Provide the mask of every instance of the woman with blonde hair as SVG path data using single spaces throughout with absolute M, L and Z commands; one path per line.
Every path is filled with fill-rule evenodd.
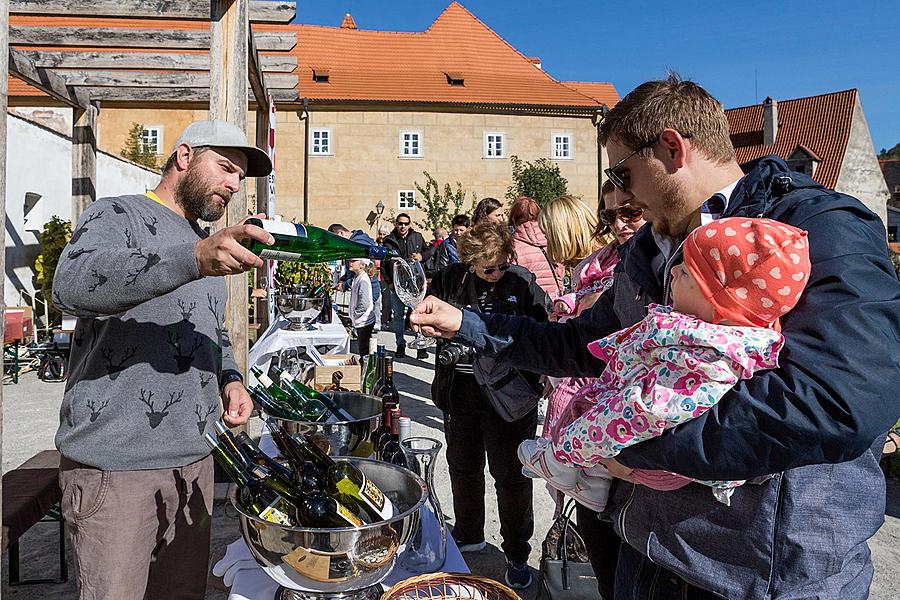
M 619 262 L 620 248 L 644 223 L 642 209 L 621 205 L 615 188 L 609 180 L 601 188 L 601 200 L 595 213 L 582 201 L 566 196 L 555 199 L 541 213 L 540 221 L 547 239 L 548 252 L 552 258 L 573 268 L 569 293 L 554 299 L 555 315 L 561 320 L 576 316 L 589 309 L 598 298 L 612 286 L 614 268 Z M 602 597 L 612 597 L 615 568 L 617 560 L 619 539 L 608 522 L 600 521 L 597 512 L 576 502 L 577 520 Z M 541 436 L 549 439 L 561 415 L 566 409 L 575 393 L 590 382 L 590 378 L 565 378 L 551 380 L 555 387 L 549 398 Z M 549 490 L 559 503 L 561 498 L 555 490 Z

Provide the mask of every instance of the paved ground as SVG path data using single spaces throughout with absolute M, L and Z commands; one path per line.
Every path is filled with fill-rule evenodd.
M 8 384 L 3 387 L 3 472 L 15 467 L 40 450 L 52 448 L 63 384 L 42 383 L 30 372 L 16 385 Z M 894 600 L 900 589 L 900 481 L 889 480 L 885 524 L 870 543 L 876 568 L 871 598 L 878 600 Z M 428 362 L 406 359 L 396 367 L 396 382 L 403 397 L 403 412 L 413 419 L 412 434 L 443 438 L 441 414 L 431 403 L 429 392 L 434 356 Z M 52 524 L 33 527 L 21 540 L 22 577 L 53 576 L 56 572 L 56 531 Z M 497 579 L 502 579 L 504 560 L 500 550 L 499 525 L 492 485 L 488 485 L 487 514 L 487 532 L 488 549 L 482 553 L 465 555 L 473 573 Z M 59 600 L 75 598 L 75 589 L 71 579 L 68 584 L 30 586 L 9 588 L 7 584 L 7 556 L 3 554 L 2 598 L 35 600 Z M 239 536 L 237 521 L 219 500 L 215 505 L 212 551 L 214 563 L 224 554 L 225 547 Z M 537 568 L 540 542 L 551 521 L 553 507 L 542 485 L 535 483 L 536 532 L 532 542 L 533 549 L 530 565 Z M 438 468 L 435 486 L 445 512 L 452 524 L 453 510 L 446 465 L 443 461 L 444 469 Z M 219 580 L 211 576 L 207 600 L 224 600 L 228 592 Z M 536 585 L 520 595 L 529 600 L 534 598 Z M 257 434 L 261 424 L 257 421 L 251 425 L 251 433 Z M 393 342 L 385 340 L 390 348 Z M 69 559 L 71 572 L 71 550 Z

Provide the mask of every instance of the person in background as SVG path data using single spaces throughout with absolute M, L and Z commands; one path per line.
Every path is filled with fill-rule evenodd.
M 438 227 L 433 230 L 434 239 L 433 245 L 438 246 L 442 243 L 449 237 L 449 233 L 446 227 Z
M 434 259 L 434 272 L 436 273 L 450 265 L 460 262 L 457 243 L 459 238 L 470 226 L 470 218 L 466 215 L 460 214 L 453 217 L 451 221 L 451 235 L 439 246 Z
M 59 481 L 62 493 L 61 509 L 74 543 L 79 598 L 92 600 L 203 599 L 207 584 L 213 492 L 213 460 L 203 437 L 220 415 L 229 428 L 246 423 L 254 407 L 233 356 L 230 339 L 224 324 L 227 292 L 224 276 L 242 274 L 265 263 L 240 242 L 252 238 L 269 245 L 275 240 L 264 229 L 240 222 L 208 234 L 197 221 L 217 222 L 246 177 L 265 177 L 272 169 L 268 154 L 249 144 L 242 129 L 220 120 L 191 122 L 180 136 L 166 162 L 158 186 L 145 193 L 98 199 L 85 209 L 58 264 L 54 279 L 53 302 L 61 310 L 77 316 L 68 382 L 63 396 L 55 442 L 61 454 Z
M 785 343 L 780 366 L 740 382 L 706 413 L 654 439 L 628 448 L 603 463 L 618 480 L 612 491 L 610 516 L 621 538 L 615 589 L 616 600 L 656 597 L 723 598 L 816 598 L 860 600 L 867 598 L 874 571 L 867 542 L 885 522 L 885 482 L 879 464 L 886 432 L 900 417 L 900 282 L 888 256 L 885 230 L 880 218 L 856 199 L 823 187 L 776 156 L 761 157 L 744 173 L 737 162 L 722 104 L 700 86 L 671 73 L 666 80 L 645 82 L 626 95 L 604 119 L 597 137 L 606 146 L 611 167 L 605 170 L 625 204 L 642 209 L 650 225 L 634 234 L 616 271 L 613 287 L 579 318 L 563 323 L 532 322 L 526 317 L 476 315 L 429 297 L 418 305 L 410 320 L 427 335 L 449 336 L 516 367 L 557 375 L 599 375 L 605 364 L 586 349 L 589 343 L 643 319 L 649 303 L 668 303 L 670 267 L 681 260 L 680 244 L 693 229 L 722 217 L 769 218 L 808 231 L 811 274 L 799 302 L 780 322 Z M 632 483 L 631 469 L 667 470 L 700 480 L 756 480 L 735 490 L 729 507 L 715 500 L 706 487 L 695 483 L 673 491 L 660 491 Z
M 376 260 L 373 266 L 377 272 L 374 276 L 370 275 L 373 283 L 373 289 L 378 286 L 379 290 L 378 298 L 376 302 L 377 317 L 376 318 L 376 328 L 379 332 L 391 323 L 392 317 L 391 305 L 389 297 L 389 285 L 382 275 L 381 260 Z M 378 227 L 377 231 L 376 244 L 380 246 L 384 246 L 384 239 L 390 234 L 393 229 L 392 225 L 388 223 L 381 223 Z
M 351 231 L 340 223 L 333 223 L 328 227 L 328 231 L 346 239 L 371 246 L 377 245 L 377 242 L 371 238 L 368 234 L 359 229 Z M 347 291 L 351 288 L 354 276 L 354 272 L 349 265 L 349 261 L 345 261 L 342 265 L 342 272 L 339 277 L 336 286 L 337 291 L 341 292 Z M 372 295 L 374 304 L 379 302 L 381 293 L 380 286 L 373 286 Z
M 549 296 L 553 300 L 563 293 L 564 266 L 550 260 L 546 250 L 547 240 L 537 220 L 541 210 L 539 205 L 532 198 L 522 196 L 516 199 L 512 204 L 509 211 L 509 223 L 513 228 L 512 236 L 516 254 L 516 263 L 535 275 L 537 283 Z
M 350 259 L 349 268 L 354 274 L 351 290 L 349 313 L 351 324 L 356 333 L 360 357 L 368 356 L 370 352 L 370 341 L 375 323 L 375 315 L 373 297 L 373 286 L 367 270 L 371 265 L 371 260 L 364 258 L 359 259 Z
M 473 212 L 471 220 L 472 227 L 485 220 L 497 223 L 505 223 L 505 216 L 502 204 L 496 199 L 491 197 L 487 197 L 478 202 Z
M 423 258 L 422 263 L 426 273 L 427 278 L 429 279 L 439 270 L 436 268 L 437 260 L 437 256 L 441 246 L 449 236 L 448 230 L 444 227 L 437 227 L 433 229 L 434 239 L 426 248 L 423 252 Z
M 422 235 L 413 229 L 410 216 L 406 213 L 399 213 L 394 221 L 395 226 L 392 232 L 384 238 L 384 245 L 393 250 L 401 257 L 408 261 L 422 261 L 426 244 Z M 383 278 L 388 284 L 388 294 L 392 311 L 391 328 L 395 334 L 396 347 L 395 356 L 400 359 L 406 356 L 405 350 L 406 346 L 404 335 L 407 309 L 398 296 L 393 288 L 393 261 L 382 261 L 381 272 Z M 427 359 L 428 355 L 427 349 L 419 349 L 416 357 L 421 360 Z
M 534 436 L 537 422 L 536 407 L 512 422 L 505 421 L 492 406 L 488 393 L 476 379 L 474 366 L 479 357 L 466 354 L 449 361 L 442 358 L 453 354 L 454 347 L 441 341 L 432 388 L 432 400 L 443 411 L 448 463 L 455 515 L 454 538 L 462 552 L 479 551 L 485 547 L 485 457 L 495 482 L 503 550 L 507 559 L 506 581 L 511 587 L 524 588 L 531 584 L 532 577 L 527 565 L 530 548 L 529 541 L 534 531 L 532 483 L 523 474 L 516 452 L 521 442 Z M 467 230 L 458 240 L 462 262 L 451 265 L 440 271 L 431 282 L 429 294 L 485 314 L 526 315 L 537 320 L 546 320 L 549 300 L 529 272 L 512 263 L 516 253 L 506 225 L 486 221 Z M 538 376 L 523 374 L 535 389 L 535 396 L 539 391 Z
M 613 269 L 619 261 L 619 242 L 603 245 L 609 230 L 584 202 L 570 196 L 562 196 L 551 201 L 540 214 L 539 222 L 546 233 L 549 257 L 570 267 L 572 274 L 566 289 L 569 293 L 558 297 L 555 302 L 557 320 L 564 321 L 570 318 L 576 306 L 578 311 L 586 310 L 613 284 Z M 600 520 L 598 512 L 576 501 L 576 518 L 584 540 L 587 553 L 597 580 L 599 593 L 604 598 L 612 598 L 617 557 L 620 541 L 609 522 Z M 575 393 L 594 379 L 587 377 L 547 377 L 553 389 L 549 393 L 541 437 L 548 439 L 557 421 Z M 614 186 L 608 180 L 601 189 L 602 202 L 598 204 L 597 214 L 602 215 L 606 207 L 615 207 L 617 202 Z M 558 511 L 563 505 L 562 493 L 548 486 L 548 491 L 556 501 Z M 629 237 L 623 235 L 622 243 Z

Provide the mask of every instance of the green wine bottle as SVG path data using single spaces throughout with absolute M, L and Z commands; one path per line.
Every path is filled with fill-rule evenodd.
M 324 420 L 327 416 L 327 408 L 321 405 L 317 411 L 316 407 L 304 402 L 293 394 L 283 389 L 269 378 L 262 370 L 253 365 L 250 370 L 267 394 L 281 404 L 288 406 L 303 417 L 298 420 L 313 422 Z
M 214 458 L 224 471 L 238 485 L 237 501 L 241 508 L 246 512 L 270 522 L 287 526 L 296 526 L 296 508 L 289 501 L 248 473 L 242 466 L 211 433 L 207 432 L 205 437 Z
M 373 246 L 352 241 L 317 227 L 281 221 L 262 220 L 257 218 L 249 218 L 245 223 L 263 228 L 273 236 L 275 242 L 270 246 L 262 243 L 257 240 L 248 238 L 241 243 L 261 258 L 282 261 L 301 261 L 309 263 L 317 263 L 356 258 L 387 259 L 394 257 L 395 253 L 391 250 L 382 246 Z
M 279 377 L 283 385 L 295 391 L 299 397 L 314 406 L 322 405 L 322 407 L 327 409 L 338 421 L 351 421 L 356 419 L 348 412 L 339 406 L 330 395 L 318 391 L 306 385 L 301 382 L 288 372 L 277 367 L 272 367 L 273 372 Z
M 279 402 L 270 396 L 259 384 L 248 389 L 252 398 L 266 414 L 283 419 L 299 421 L 306 421 L 305 415 L 295 410 L 290 406 Z

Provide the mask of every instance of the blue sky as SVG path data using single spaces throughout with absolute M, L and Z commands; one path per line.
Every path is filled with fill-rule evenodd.
M 684 0 L 680 2 L 575 0 L 463 0 L 462 5 L 527 56 L 540 56 L 546 71 L 560 80 L 610 81 L 622 95 L 643 81 L 661 78 L 669 67 L 703 85 L 729 108 L 758 103 L 771 94 L 777 101 L 858 87 L 876 151 L 900 143 L 900 62 L 897 58 L 900 35 L 900 3 L 894 1 L 781 0 L 733 1 Z M 345 12 L 351 12 L 361 30 L 424 31 L 451 0 L 297 0 L 297 23 L 338 26 Z

